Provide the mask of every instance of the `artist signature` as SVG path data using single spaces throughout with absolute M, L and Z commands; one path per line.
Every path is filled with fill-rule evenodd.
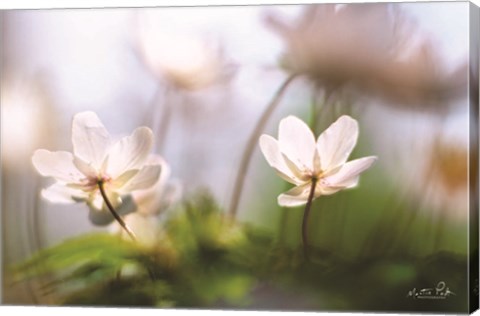
M 409 298 L 410 297 L 414 299 L 445 299 L 450 296 L 453 295 L 457 295 L 449 289 L 444 281 L 440 281 L 434 288 L 426 288 L 420 289 L 414 288 L 408 292 L 407 296 L 405 297 Z

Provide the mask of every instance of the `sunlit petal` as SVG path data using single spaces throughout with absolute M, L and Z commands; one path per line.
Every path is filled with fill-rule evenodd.
M 324 179 L 326 183 L 330 186 L 335 187 L 351 187 L 355 185 L 358 181 L 358 177 L 360 173 L 371 167 L 371 166 L 377 159 L 377 157 L 371 156 L 350 161 L 344 164 L 342 168 L 336 173 Z
M 110 137 L 108 132 L 96 114 L 93 112 L 88 111 L 77 114 L 74 116 L 72 126 L 72 139 L 74 154 L 84 161 L 91 162 L 95 168 L 99 169 L 104 159 L 108 147 L 110 143 Z
M 288 156 L 291 161 L 307 168 L 308 169 L 313 170 L 313 163 L 315 147 L 315 138 L 309 127 L 300 119 L 294 116 L 288 116 L 280 122 L 279 129 L 279 136 L 278 141 L 281 152 Z
M 74 158 L 72 154 L 68 152 L 60 151 L 53 152 L 43 149 L 37 149 L 32 158 L 33 165 L 42 176 L 53 177 L 58 180 L 67 183 L 73 183 L 78 182 L 85 177 L 76 167 L 73 162 Z
M 153 143 L 153 133 L 148 127 L 139 127 L 131 135 L 123 138 L 115 144 L 112 147 L 109 151 L 108 156 L 107 173 L 113 178 L 117 177 L 126 170 L 135 169 L 140 169 L 145 163 L 151 151 Z
M 88 163 L 84 161 L 78 157 L 74 156 L 73 161 L 73 163 L 78 170 L 88 178 L 93 178 L 98 177 L 98 172 L 96 168 L 91 164 L 93 163 Z
M 358 122 L 349 116 L 342 116 L 319 136 L 317 143 L 317 147 L 320 154 L 321 166 L 324 171 L 332 169 L 345 163 L 356 144 L 358 136 Z
M 259 140 L 260 148 L 267 161 L 269 165 L 275 169 L 280 177 L 289 182 L 293 184 L 297 184 L 301 183 L 292 171 L 287 165 L 279 148 L 278 142 L 272 137 L 268 135 L 262 135 Z
M 279 205 L 283 207 L 292 207 L 304 205 L 306 204 L 310 193 L 311 187 L 311 183 L 306 184 L 295 187 L 288 191 L 279 195 L 277 200 Z
M 143 168 L 129 181 L 125 185 L 118 189 L 118 192 L 122 194 L 124 193 L 128 193 L 135 190 L 139 190 L 146 189 L 154 185 L 158 180 L 160 176 L 161 169 L 161 165 L 150 165 Z
M 71 204 L 75 203 L 88 197 L 84 192 L 70 188 L 64 185 L 56 183 L 41 191 L 42 197 L 49 201 L 54 203 L 65 204 Z

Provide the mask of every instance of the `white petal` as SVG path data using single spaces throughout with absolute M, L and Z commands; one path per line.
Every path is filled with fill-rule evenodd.
M 314 134 L 304 122 L 295 116 L 289 116 L 281 120 L 279 127 L 279 136 L 278 141 L 280 149 L 292 162 L 303 167 L 303 169 L 313 170 L 314 155 L 316 147 Z
M 137 169 L 132 169 L 125 172 L 115 179 L 114 179 L 110 185 L 114 190 L 122 187 L 134 177 L 138 174 L 139 170 Z
M 310 193 L 311 187 L 311 182 L 303 185 L 295 187 L 288 191 L 279 195 L 277 200 L 279 205 L 283 207 L 294 207 L 304 205 L 306 204 Z
M 167 162 L 159 155 L 154 154 L 150 154 L 145 164 L 146 165 L 160 165 L 161 167 L 161 172 L 159 180 L 158 179 L 159 184 L 157 184 L 154 186 L 162 187 L 165 185 L 171 174 L 171 169 Z
M 74 150 L 74 154 L 84 161 L 92 164 L 97 170 L 100 169 L 102 163 L 105 157 L 106 151 L 110 143 L 110 135 L 96 114 L 89 111 L 80 113 L 74 116 L 72 126 L 72 141 Z
M 88 197 L 83 191 L 76 190 L 61 184 L 56 183 L 41 191 L 42 197 L 49 201 L 54 203 L 65 204 L 72 204 Z
M 60 181 L 67 183 L 75 183 L 86 177 L 76 168 L 73 162 L 74 158 L 71 153 L 62 151 L 53 152 L 43 149 L 35 150 L 32 160 L 33 165 L 42 176 L 53 177 Z
M 92 163 L 88 163 L 84 161 L 78 157 L 75 156 L 73 159 L 73 163 L 78 170 L 88 178 L 95 178 L 98 176 L 98 172 L 96 168 L 94 167 Z
M 291 169 L 287 165 L 282 154 L 279 149 L 278 143 L 273 137 L 264 134 L 260 137 L 259 142 L 261 150 L 267 161 L 269 165 L 275 169 L 280 177 L 289 182 L 293 184 L 298 184 L 302 183 L 294 174 Z
M 127 194 L 135 190 L 140 190 L 149 188 L 155 184 L 158 180 L 160 176 L 161 169 L 161 165 L 148 165 L 141 169 L 133 178 L 120 188 L 117 191 L 121 194 Z
M 161 171 L 159 179 L 154 185 L 149 188 L 132 192 L 133 197 L 138 206 L 137 212 L 147 215 L 157 214 L 166 209 L 177 200 L 180 198 L 181 190 L 181 184 L 168 184 L 167 182 L 169 179 L 171 172 L 170 168 L 166 162 L 159 155 L 151 155 L 147 161 L 147 165 L 152 164 L 156 164 L 161 166 Z
M 344 115 L 326 129 L 318 138 L 317 145 L 320 157 L 322 170 L 325 171 L 332 169 L 345 163 L 356 144 L 358 136 L 358 122 L 349 116 Z
M 331 195 L 346 188 L 345 186 L 332 186 L 327 183 L 324 181 L 321 180 L 317 183 L 315 191 L 316 189 L 316 192 L 315 193 L 319 195 Z
M 124 172 L 131 169 L 141 169 L 149 156 L 153 143 L 153 133 L 148 127 L 139 127 L 131 135 L 123 138 L 111 147 L 108 153 L 108 161 L 107 172 L 113 179 Z
M 151 188 L 144 190 L 137 190 L 132 193 L 135 201 L 138 206 L 137 212 L 146 215 L 156 215 L 166 210 L 180 200 L 183 188 L 179 181 L 175 181 L 167 183 L 162 183 L 160 179 Z M 163 174 L 163 168 L 160 177 L 161 178 Z
M 369 168 L 378 158 L 374 156 L 370 156 L 350 161 L 345 164 L 340 168 L 338 172 L 324 179 L 324 183 L 329 186 L 334 187 L 342 187 L 346 188 L 355 186 L 357 183 L 359 174 Z

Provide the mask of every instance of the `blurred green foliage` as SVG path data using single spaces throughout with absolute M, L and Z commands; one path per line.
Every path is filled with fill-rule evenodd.
M 49 281 L 44 283 L 43 290 L 55 293 L 60 305 L 181 307 L 255 309 L 314 310 L 424 311 L 466 312 L 467 296 L 467 259 L 466 255 L 443 252 L 422 256 L 400 251 L 368 251 L 368 255 L 347 256 L 325 241 L 312 244 L 310 261 L 305 261 L 300 244 L 287 243 L 271 231 L 263 230 L 251 224 L 241 224 L 225 216 L 223 211 L 206 191 L 187 199 L 164 223 L 163 231 L 154 247 L 146 248 L 130 241 L 106 234 L 91 234 L 67 240 L 56 246 L 41 251 L 25 262 L 12 268 L 17 281 L 48 276 Z M 421 300 L 408 297 L 409 290 L 436 286 L 442 280 L 456 294 L 441 300 Z

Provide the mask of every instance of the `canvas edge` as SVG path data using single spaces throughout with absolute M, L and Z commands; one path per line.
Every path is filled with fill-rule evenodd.
M 469 7 L 469 101 L 470 123 L 469 182 L 469 205 L 469 210 L 468 251 L 469 258 L 468 263 L 468 310 L 471 314 L 479 308 L 478 286 L 479 278 L 479 151 L 479 95 L 480 49 L 480 8 L 471 1 Z

